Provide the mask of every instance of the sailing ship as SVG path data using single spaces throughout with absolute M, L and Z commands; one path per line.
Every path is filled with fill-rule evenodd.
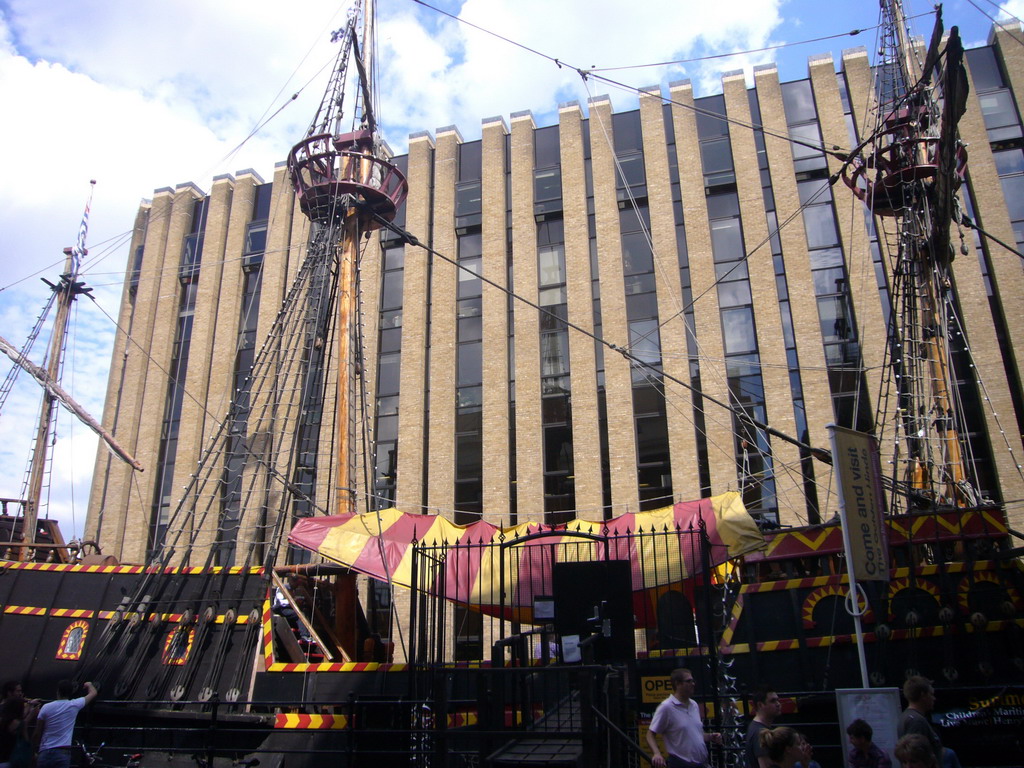
M 337 32 L 338 61 L 307 135 L 288 153 L 287 175 L 308 228 L 297 236 L 306 252 L 280 305 L 261 344 L 239 345 L 235 375 L 243 381 L 225 416 L 202 436 L 202 453 L 182 492 L 161 506 L 147 534 L 147 565 L 55 562 L 46 547 L 15 546 L 0 580 L 0 638 L 38 690 L 68 675 L 100 685 L 102 701 L 87 725 L 94 741 L 212 763 L 254 752 L 296 764 L 342 755 L 351 762 L 466 764 L 514 765 L 547 748 L 552 762 L 635 759 L 637 715 L 671 668 L 685 661 L 699 673 L 713 715 L 735 739 L 740 680 L 773 685 L 785 693 L 859 686 L 857 652 L 865 652 L 870 686 L 893 686 L 917 671 L 935 677 L 949 704 L 973 713 L 963 721 L 997 723 L 1024 683 L 1023 574 L 1003 505 L 987 501 L 970 459 L 971 415 L 958 408 L 956 379 L 963 364 L 947 346 L 954 320 L 951 226 L 974 226 L 956 198 L 967 158 L 956 132 L 968 96 L 959 37 L 937 23 L 922 66 L 916 65 L 899 2 L 885 2 L 888 86 L 877 94 L 879 126 L 851 151 L 830 151 L 829 177 L 864 202 L 890 252 L 892 302 L 884 395 L 895 415 L 876 423 L 876 434 L 898 438 L 884 455 L 893 473 L 867 472 L 884 517 L 883 579 L 863 586 L 860 610 L 844 611 L 850 556 L 839 520 L 773 530 L 747 513 L 745 489 L 598 520 L 457 525 L 441 515 L 401 513 L 360 479 L 384 458 L 358 455 L 372 445 L 357 415 L 368 401 L 360 358 L 359 275 L 382 238 L 449 259 L 405 227 L 409 181 L 379 136 L 373 85 L 372 3 Z M 755 410 L 704 392 L 702 409 L 723 408 L 737 428 L 743 453 L 758 453 L 768 437 L 794 446 L 803 462 L 841 463 L 830 454 L 764 423 Z M 187 367 L 175 361 L 162 448 L 164 460 L 194 427 L 182 415 Z M 199 280 L 206 202 L 196 199 L 186 254 L 173 280 L 189 287 Z M 1010 765 L 1011 731 L 985 728 L 986 745 L 962 732 L 958 742 Z M 354 122 L 342 130 L 349 76 L 356 80 Z M 245 248 L 242 269 L 264 268 L 264 248 Z M 473 279 L 510 293 L 473 266 L 451 260 Z M 617 348 L 638 369 L 653 367 L 645 354 Z M 235 297 L 243 317 L 256 310 L 252 292 Z M 185 290 L 181 318 L 196 312 L 195 291 Z M 32 535 L 38 524 L 28 516 L 9 528 Z M 143 282 L 136 266 L 126 291 Z M 569 325 L 532 301 L 529 308 Z M 854 613 L 868 628 L 857 639 Z

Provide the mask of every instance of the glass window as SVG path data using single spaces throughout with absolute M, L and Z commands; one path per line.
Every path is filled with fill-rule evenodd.
M 550 126 L 539 128 L 534 131 L 534 168 L 543 168 L 558 165 L 560 161 L 560 153 L 559 149 L 560 139 L 559 125 L 555 124 Z
M 816 120 L 817 116 L 810 81 L 805 79 L 781 84 L 781 88 L 787 123 L 791 125 Z
M 726 115 L 724 96 L 720 94 L 695 100 L 694 105 L 698 111 L 696 115 L 696 123 L 699 138 L 703 140 L 720 136 L 728 136 L 728 122 L 714 115 Z
M 386 248 L 384 252 L 384 270 L 387 271 L 404 268 L 404 261 L 405 251 L 404 246 Z
M 846 281 L 845 270 L 841 267 L 832 268 L 813 271 L 813 277 L 816 296 L 823 296 L 831 294 L 841 294 L 845 293 L 846 287 Z
M 791 138 L 813 145 L 813 148 L 803 144 L 791 143 L 792 155 L 795 160 L 818 156 L 822 154 L 820 147 L 822 142 L 820 132 L 816 122 L 790 127 L 789 134 Z
M 807 205 L 820 204 L 833 201 L 829 188 L 827 179 L 817 179 L 798 183 L 798 192 L 801 206 Z
M 990 129 L 1018 124 L 1016 109 L 1012 96 L 1008 90 L 1001 90 L 978 95 L 986 127 Z
M 250 223 L 247 227 L 244 250 L 243 253 L 248 254 L 260 253 L 265 251 L 267 235 L 267 221 L 263 221 Z
M 480 434 L 456 435 L 456 478 L 460 480 L 474 479 L 482 476 L 482 443 Z
M 719 303 L 721 307 L 730 307 L 748 305 L 752 303 L 751 293 L 748 280 L 740 280 L 742 281 L 720 283 L 718 287 Z
M 852 340 L 854 337 L 854 333 L 847 308 L 845 296 L 818 298 L 818 307 L 822 337 L 825 342 L 832 342 Z
M 479 385 L 482 381 L 482 344 L 478 342 L 458 345 L 458 373 L 457 382 L 459 387 Z
M 462 182 L 481 179 L 482 157 L 482 141 L 478 140 L 459 145 L 459 181 Z
M 1024 173 L 1024 150 L 1017 148 L 1008 150 L 992 152 L 998 175 L 1003 176 L 1018 173 Z
M 738 195 L 734 192 L 727 192 L 718 194 L 708 195 L 706 199 L 708 214 L 710 220 L 739 216 L 740 213 L 738 199 Z
M 644 233 L 636 232 L 621 235 L 623 255 L 623 269 L 625 275 L 653 272 L 653 257 L 650 245 Z
M 838 245 L 838 236 L 834 217 L 831 205 L 816 205 L 803 209 L 803 215 L 808 247 L 813 249 Z
M 844 265 L 844 261 L 842 251 L 836 248 L 825 249 L 817 250 L 809 254 L 811 267 L 813 269 L 840 266 Z
M 538 249 L 538 263 L 539 271 L 538 278 L 540 285 L 556 285 L 566 282 L 564 259 L 564 244 L 545 246 Z
M 726 354 L 740 354 L 757 351 L 757 347 L 752 312 L 751 308 L 737 308 L 721 310 L 724 343 Z
M 657 295 L 653 292 L 648 292 L 639 294 L 627 295 L 626 300 L 627 318 L 630 320 L 657 317 Z
M 456 188 L 455 216 L 463 216 L 482 212 L 482 194 L 480 182 L 458 184 Z
M 1001 179 L 1008 212 L 1011 221 L 1016 221 L 1024 219 L 1024 176 L 1012 176 Z
M 660 335 L 657 319 L 647 319 L 629 322 L 630 350 L 633 355 L 642 361 L 652 365 L 660 364 Z
M 398 418 L 396 414 L 392 416 L 380 416 L 377 420 L 377 429 L 376 440 L 381 442 L 388 441 L 397 441 L 397 434 Z
M 637 464 L 647 464 L 663 462 L 668 460 L 668 429 L 667 420 L 660 416 L 653 416 L 639 417 L 635 418 L 637 446 Z
M 742 236 L 740 229 L 740 221 L 736 218 L 717 220 L 711 222 L 711 234 L 713 257 L 715 262 L 731 261 L 740 259 L 744 254 Z
M 571 472 L 573 467 L 573 448 L 571 427 L 567 425 L 559 426 L 544 426 L 545 453 L 544 460 L 544 472 Z
M 399 328 L 386 328 L 381 330 L 380 335 L 380 354 L 398 351 L 401 345 L 401 336 L 402 330 L 400 326 Z
M 539 170 L 535 172 L 534 181 L 534 196 L 535 201 L 547 201 L 561 198 L 561 181 L 559 168 L 553 168 L 551 169 Z
M 560 287 L 546 288 L 539 291 L 538 300 L 538 304 L 543 307 L 548 307 L 554 305 L 566 304 L 566 290 L 565 286 L 558 286 Z
M 745 260 L 715 263 L 715 269 L 716 279 L 719 280 L 729 281 L 744 280 L 748 278 L 748 274 L 747 261 Z
M 618 164 L 621 171 L 621 175 L 618 179 L 618 188 L 640 186 L 645 185 L 645 169 L 642 155 L 638 153 L 636 154 L 626 155 L 618 158 Z
M 619 215 L 620 233 L 631 232 L 639 232 L 650 231 L 650 216 L 649 207 L 645 205 L 639 205 L 638 207 L 628 206 L 620 211 Z
M 733 162 L 731 152 L 731 144 L 728 138 L 711 141 L 701 142 L 700 146 L 703 174 L 711 174 L 733 170 Z
M 653 272 L 636 275 L 632 275 L 625 278 L 625 292 L 627 296 L 644 293 L 654 292 L 655 288 L 655 277 Z
M 468 259 L 460 260 L 459 264 L 458 279 L 458 299 L 473 298 L 482 294 L 482 283 L 479 277 L 479 273 L 481 268 L 481 258 Z
M 612 128 L 615 153 L 620 154 L 639 150 L 643 148 L 640 114 L 639 110 L 633 110 L 628 112 L 614 113 L 612 117 Z
M 404 271 L 385 272 L 381 294 L 381 309 L 383 310 L 401 307 L 403 300 Z
M 994 49 L 990 47 L 980 47 L 965 52 L 975 90 L 979 93 L 999 88 L 1006 87 L 1000 67 L 996 59 Z
M 482 339 L 482 317 L 478 315 L 458 319 L 458 334 L 457 338 L 459 342 L 478 341 Z
M 388 395 L 399 393 L 400 375 L 400 355 L 397 353 L 379 355 L 377 392 L 381 395 Z
M 476 386 L 470 386 L 460 387 L 457 391 L 457 407 L 462 408 L 477 407 L 482 405 L 482 387 L 478 385 Z
M 541 376 L 555 376 L 564 374 L 568 372 L 569 356 L 569 344 L 567 332 L 563 331 L 548 332 L 541 335 Z

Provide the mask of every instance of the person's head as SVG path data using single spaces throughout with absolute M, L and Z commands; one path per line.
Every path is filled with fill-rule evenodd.
M 751 698 L 755 718 L 764 723 L 771 724 L 781 713 L 781 702 L 777 692 L 768 687 L 763 687 L 755 690 Z
M 695 680 L 691 671 L 685 668 L 676 668 L 671 672 L 670 681 L 674 692 L 678 698 L 684 699 L 688 699 L 692 696 L 695 689 Z
M 894 750 L 894 754 L 904 768 L 938 768 L 936 754 L 927 738 L 919 734 L 908 734 L 898 741 Z
M 58 682 L 57 690 L 59 698 L 66 699 L 71 699 L 76 689 L 75 683 L 71 680 L 65 679 Z
M 20 680 L 13 680 L 4 683 L 2 691 L 3 697 L 4 700 L 11 699 L 23 699 L 24 696 L 22 684 Z
M 935 698 L 934 689 L 931 681 L 924 677 L 915 675 L 908 678 L 903 685 L 903 694 L 912 707 L 924 711 L 930 711 L 934 708 Z
M 760 744 L 765 753 L 773 763 L 790 765 L 804 757 L 803 747 L 804 739 L 793 729 L 783 726 L 775 728 L 763 730 L 760 735 Z
M 873 736 L 873 729 L 866 721 L 858 718 L 851 722 L 846 729 L 851 745 L 855 748 L 863 752 L 867 751 L 871 744 Z

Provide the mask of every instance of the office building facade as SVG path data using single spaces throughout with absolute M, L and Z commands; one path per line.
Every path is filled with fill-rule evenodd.
M 599 519 L 738 489 L 750 511 L 768 522 L 796 525 L 828 520 L 838 508 L 833 472 L 805 447 L 827 448 L 829 422 L 872 431 L 882 398 L 877 372 L 887 363 L 891 308 L 889 266 L 896 250 L 892 221 L 872 216 L 838 178 L 842 160 L 815 147 L 854 148 L 876 120 L 874 72 L 864 49 L 810 59 L 807 78 L 781 83 L 774 65 L 756 68 L 751 89 L 740 72 L 723 76 L 721 94 L 696 98 L 688 81 L 642 91 L 637 109 L 616 112 L 608 98 L 560 105 L 557 122 L 539 127 L 530 112 L 483 120 L 480 140 L 464 141 L 456 126 L 410 136 L 407 153 L 392 160 L 409 177 L 410 195 L 396 222 L 432 248 L 434 255 L 383 229 L 368 241 L 360 261 L 359 338 L 365 364 L 358 368 L 369 435 L 359 460 L 359 510 L 386 507 L 501 523 Z M 136 476 L 99 451 L 85 535 L 124 560 L 139 561 L 163 538 L 170 514 L 233 401 L 235 425 L 219 454 L 223 499 L 210 540 L 231 560 L 230 538 L 259 536 L 240 507 L 244 455 L 254 447 L 238 399 L 309 247 L 311 232 L 281 164 L 269 183 L 250 171 L 216 178 L 208 194 L 191 184 L 158 190 L 138 213 L 103 421 L 150 471 Z M 1024 273 L 1019 255 L 966 230 L 954 268 L 962 325 L 954 352 L 983 496 L 1006 503 L 1024 499 L 1020 462 L 1024 412 L 1017 348 L 1024 349 Z M 971 154 L 963 205 L 984 230 L 1019 250 L 1024 243 L 1024 145 L 1019 106 L 1024 98 L 1024 49 L 1004 31 L 967 53 L 972 95 L 959 131 Z M 331 490 L 315 479 L 304 485 L 313 500 L 302 512 L 334 510 Z M 309 469 L 333 461 L 323 434 L 311 441 Z M 790 442 L 756 429 L 737 410 L 796 439 Z M 313 428 L 331 405 L 329 398 L 301 416 Z

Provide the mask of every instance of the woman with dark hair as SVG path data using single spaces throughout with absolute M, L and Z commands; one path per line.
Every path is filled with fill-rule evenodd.
M 29 707 L 22 698 L 11 698 L 3 702 L 0 712 L 0 768 L 26 768 L 31 764 L 32 756 L 31 745 L 28 738 L 26 723 L 26 711 Z
M 804 744 L 806 740 L 797 732 L 790 728 L 784 726 L 776 728 L 763 730 L 760 736 L 761 746 L 773 766 L 780 768 L 791 768 L 804 757 Z

